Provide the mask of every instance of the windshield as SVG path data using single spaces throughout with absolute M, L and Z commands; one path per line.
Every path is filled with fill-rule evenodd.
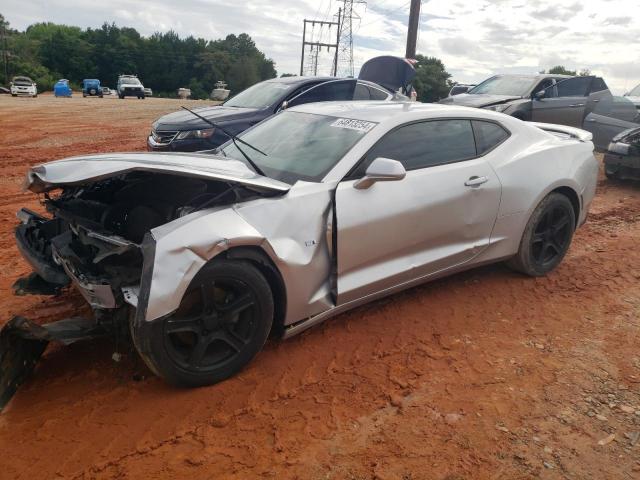
M 640 96 L 640 85 L 637 86 L 629 92 L 629 96 Z
M 254 85 L 241 92 L 224 103 L 225 106 L 247 108 L 264 108 L 271 105 L 286 94 L 294 89 L 296 85 L 292 83 L 287 83 L 275 81 L 266 81 Z
M 488 79 L 481 83 L 467 92 L 470 94 L 487 94 L 496 95 L 519 96 L 527 96 L 534 80 L 531 76 L 513 76 L 495 76 Z
M 121 84 L 134 85 L 139 85 L 140 83 L 140 81 L 136 78 L 121 78 L 120 81 Z
M 266 156 L 242 144 L 241 149 L 270 177 L 291 184 L 299 180 L 318 182 L 335 166 L 346 153 L 377 124 L 370 122 L 338 118 L 290 111 L 281 113 L 258 125 L 241 136 L 243 140 L 267 154 Z M 246 161 L 242 154 L 233 143 L 227 143 L 221 150 L 222 154 L 242 161 Z

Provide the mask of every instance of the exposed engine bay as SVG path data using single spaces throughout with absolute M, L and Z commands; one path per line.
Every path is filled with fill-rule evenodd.
M 83 185 L 66 186 L 55 194 L 45 193 L 44 206 L 53 218 L 48 219 L 24 209 L 18 214 L 23 223 L 16 230 L 18 246 L 40 277 L 49 283 L 62 286 L 73 280 L 93 308 L 115 308 L 122 305 L 121 287 L 138 285 L 142 267 L 140 244 L 147 233 L 154 228 L 198 210 L 244 201 L 260 194 L 243 186 L 219 181 L 145 172 L 131 172 L 124 175 Z
M 63 288 L 73 284 L 93 309 L 90 318 L 72 317 L 41 325 L 21 316 L 14 317 L 0 329 L 0 411 L 31 372 L 48 344 L 54 342 L 65 344 L 107 336 L 114 337 L 118 346 L 125 337 L 134 341 L 130 345 L 140 352 L 140 346 L 133 337 L 134 329 L 143 339 L 149 323 L 143 321 L 148 310 L 152 272 L 162 268 L 165 259 L 171 259 L 172 251 L 164 252 L 160 263 L 156 254 L 157 238 L 200 219 L 223 212 L 235 212 L 234 206 L 252 200 L 287 193 L 291 185 L 257 174 L 240 161 L 203 154 L 179 155 L 126 153 L 70 158 L 32 167 L 27 173 L 25 188 L 40 195 L 45 215 L 23 208 L 17 214 L 20 223 L 15 230 L 16 244 L 21 254 L 32 268 L 32 273 L 17 280 L 13 286 L 15 294 L 57 295 Z M 171 271 L 159 285 L 181 298 L 184 292 L 177 292 L 180 276 Z M 194 252 L 184 249 L 187 259 Z M 201 229 L 196 227 L 193 233 L 196 238 Z

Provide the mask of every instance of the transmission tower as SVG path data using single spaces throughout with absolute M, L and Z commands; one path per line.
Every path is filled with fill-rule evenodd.
M 366 0 L 338 0 L 344 4 L 342 11 L 342 19 L 339 31 L 338 54 L 339 71 L 342 76 L 354 76 L 353 46 L 353 19 L 360 20 L 360 16 L 354 10 L 354 4 L 366 4 Z

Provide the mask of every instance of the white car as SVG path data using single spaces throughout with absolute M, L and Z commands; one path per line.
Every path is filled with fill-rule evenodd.
M 16 76 L 11 80 L 10 87 L 11 95 L 15 97 L 18 96 L 26 96 L 37 97 L 37 85 L 33 80 L 28 77 L 22 76 Z
M 144 86 L 143 85 L 136 75 L 119 75 L 116 89 L 119 98 L 123 99 L 128 96 L 134 96 L 141 100 L 145 98 Z
M 569 249 L 575 229 L 584 222 L 595 192 L 598 169 L 589 132 L 566 126 L 527 123 L 504 114 L 473 108 L 406 102 L 349 102 L 309 103 L 283 110 L 210 153 L 117 153 L 76 157 L 31 167 L 26 185 L 33 193 L 47 193 L 44 203 L 48 216 L 22 209 L 16 233 L 18 248 L 40 278 L 52 288 L 72 283 L 95 310 L 96 320 L 70 319 L 34 328 L 24 317 L 8 323 L 0 335 L 0 346 L 17 337 L 41 341 L 76 339 L 131 330 L 137 350 L 153 371 L 175 385 L 196 386 L 214 383 L 235 374 L 257 354 L 272 331 L 287 338 L 348 309 L 427 281 L 487 263 L 506 261 L 515 269 L 533 277 L 543 275 L 557 267 Z M 0 386 L 15 386 L 26 365 L 33 366 L 32 356 L 0 376 Z

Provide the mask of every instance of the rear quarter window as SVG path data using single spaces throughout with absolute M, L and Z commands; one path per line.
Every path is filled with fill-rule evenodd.
M 389 94 L 386 92 L 376 88 L 372 87 L 369 88 L 369 89 L 372 101 L 373 100 L 386 100 Z
M 482 155 L 492 150 L 505 141 L 509 136 L 509 132 L 499 125 L 495 123 L 477 120 L 473 120 L 472 123 L 476 143 L 477 155 Z

